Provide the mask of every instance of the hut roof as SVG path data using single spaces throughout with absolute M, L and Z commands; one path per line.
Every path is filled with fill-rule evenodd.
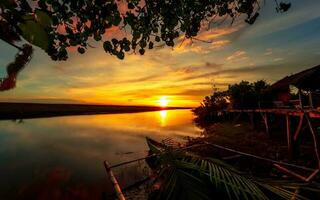
M 286 77 L 282 79 L 271 85 L 268 91 L 281 91 L 288 90 L 290 85 L 293 85 L 298 88 L 303 90 L 310 91 L 320 90 L 320 65 L 308 69 L 300 72 Z

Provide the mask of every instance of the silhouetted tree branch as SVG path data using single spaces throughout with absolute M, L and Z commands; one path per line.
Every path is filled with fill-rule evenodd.
M 26 41 L 31 45 L 37 46 L 44 50 L 53 60 L 66 60 L 69 52 L 71 48 L 76 48 L 79 53 L 83 54 L 89 46 L 89 40 L 102 41 L 104 50 L 111 55 L 115 55 L 120 59 L 124 59 L 126 52 L 134 52 L 137 50 L 142 56 L 146 49 L 153 49 L 156 42 L 171 47 L 175 45 L 175 41 L 181 34 L 188 38 L 193 38 L 199 33 L 202 21 L 213 22 L 223 17 L 232 19 L 233 20 L 241 15 L 246 15 L 246 22 L 250 24 L 254 23 L 258 16 L 259 7 L 259 0 L 231 0 L 227 1 L 215 0 L 124 0 L 120 1 L 110 0 L 38 0 L 33 1 L 21 0 L 1 0 L 0 5 L 0 39 L 16 47 L 21 51 L 22 48 L 14 44 L 17 42 Z M 112 34 L 115 27 L 120 27 L 124 30 L 130 31 L 128 38 L 118 35 Z M 282 2 L 276 5 L 277 10 L 284 11 L 290 9 L 290 4 Z M 21 65 L 17 71 L 21 70 Z

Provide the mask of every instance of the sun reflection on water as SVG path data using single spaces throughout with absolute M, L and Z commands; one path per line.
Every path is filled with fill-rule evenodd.
M 159 112 L 160 123 L 161 127 L 162 127 L 166 126 L 167 122 L 167 118 L 166 120 L 167 116 L 167 110 L 163 110 Z

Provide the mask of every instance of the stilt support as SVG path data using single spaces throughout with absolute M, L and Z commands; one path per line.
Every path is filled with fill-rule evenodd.
M 286 118 L 286 122 L 287 136 L 287 140 L 288 150 L 289 158 L 292 159 L 293 157 L 293 143 L 291 131 L 290 117 L 287 113 Z
M 269 131 L 268 118 L 268 117 L 267 113 L 262 113 L 262 117 L 265 125 L 266 130 L 266 134 L 269 136 L 270 136 L 269 133 L 270 135 Z

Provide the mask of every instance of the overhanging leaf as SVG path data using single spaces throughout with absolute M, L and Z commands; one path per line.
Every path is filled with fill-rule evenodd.
M 48 27 L 51 26 L 52 22 L 52 20 L 50 16 L 45 12 L 37 9 L 35 12 L 37 19 L 38 23 L 40 23 L 40 25 L 44 27 Z
M 30 13 L 31 14 L 26 14 L 22 16 L 22 19 L 25 21 L 31 21 L 29 20 L 33 21 L 34 19 L 34 15 Z
M 21 28 L 23 38 L 25 38 L 28 42 L 41 48 L 46 51 L 48 48 L 48 35 L 42 26 L 38 23 L 34 21 L 29 20 L 22 23 L 19 26 L 20 30 Z

